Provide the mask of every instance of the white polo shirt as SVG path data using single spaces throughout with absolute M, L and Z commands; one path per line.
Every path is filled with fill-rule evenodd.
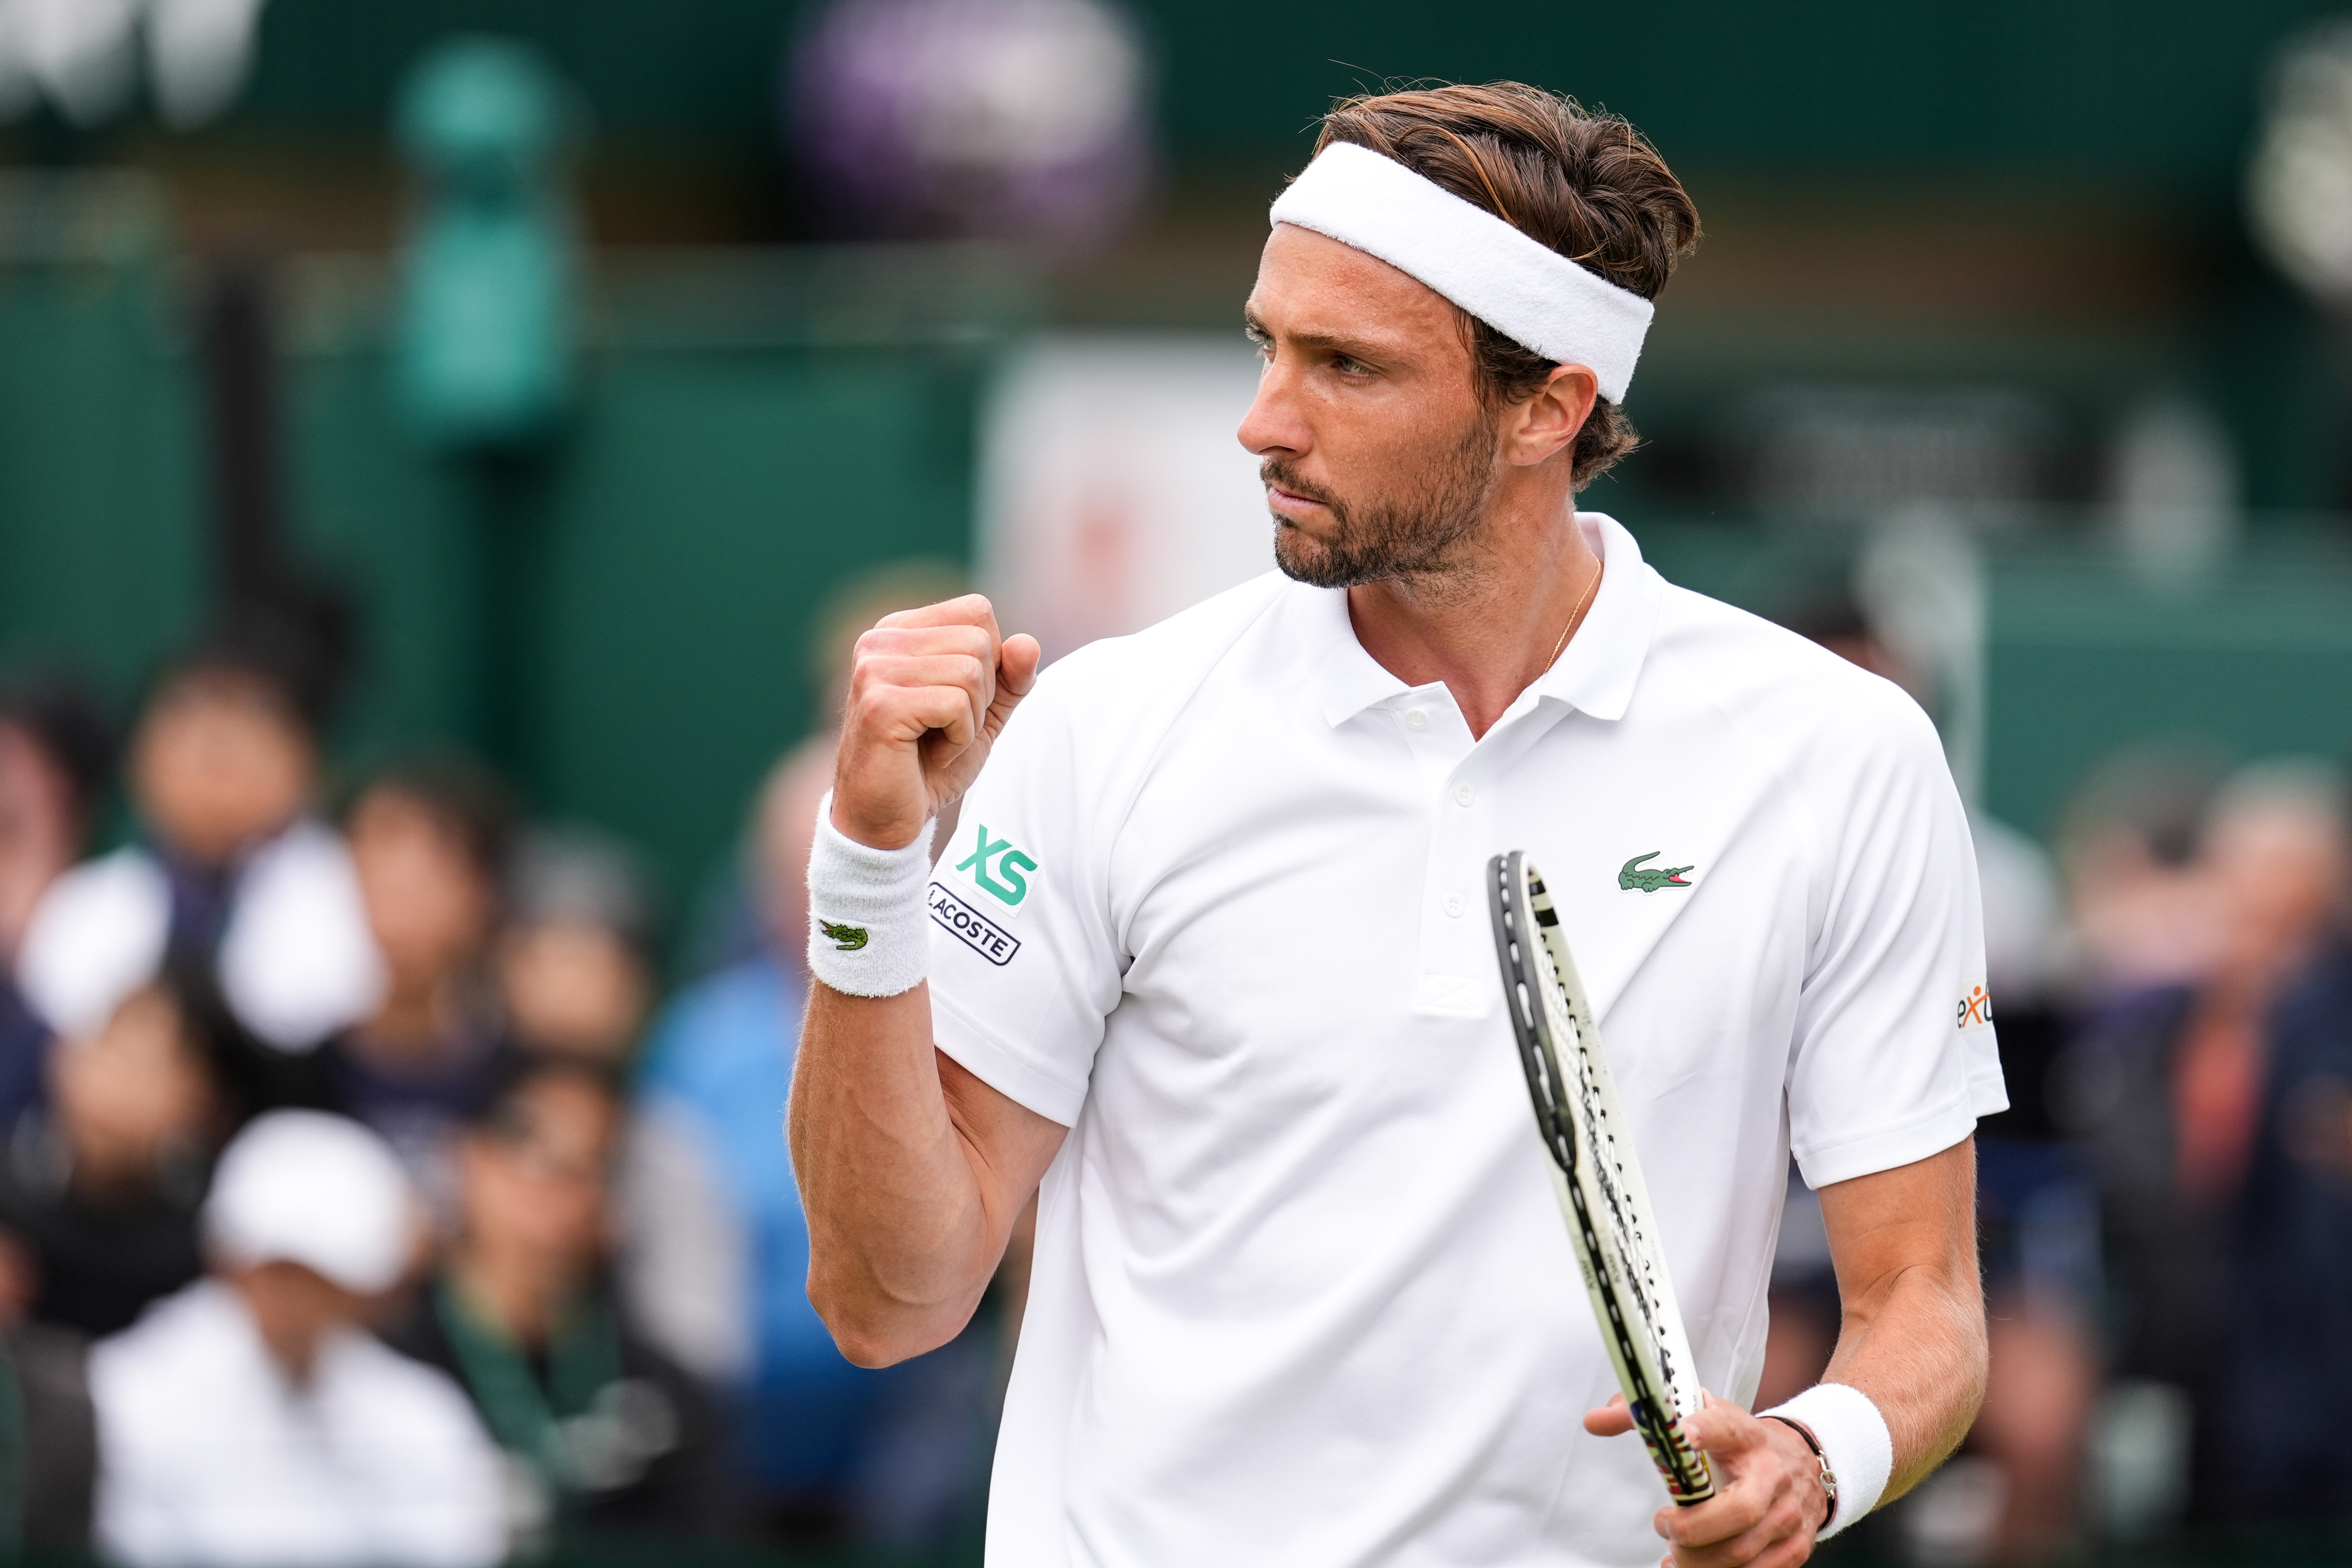
M 1009 723 L 934 874 L 932 998 L 939 1047 L 1013 1100 L 1072 1128 L 1042 1187 L 1034 1273 L 995 1466 L 988 1555 L 998 1567 L 1652 1564 L 1662 1552 L 1648 1520 L 1665 1497 L 1637 1438 L 1593 1439 L 1578 1423 L 1615 1388 L 1547 1175 L 1505 1015 L 1482 885 L 1489 856 L 1525 847 L 1557 900 L 1633 1121 L 1698 1366 L 1708 1387 L 1747 1402 L 1761 1368 L 1768 1279 L 1790 1151 L 1815 1186 L 1906 1163 L 1949 1148 L 2005 1101 L 1987 1015 L 1977 878 L 1963 812 L 1929 721 L 1897 688 L 1767 622 L 1665 584 L 1612 519 L 1579 515 L 1606 569 L 1588 620 L 1557 664 L 1475 742 L 1444 685 L 1408 689 L 1361 650 L 1340 594 L 1266 575 L 1135 637 L 1094 644 L 1051 667 Z

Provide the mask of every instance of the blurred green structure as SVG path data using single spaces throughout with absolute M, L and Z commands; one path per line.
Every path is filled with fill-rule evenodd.
M 605 822 L 641 841 L 688 888 L 731 838 L 754 780 L 812 720 L 807 623 L 831 586 L 869 565 L 907 556 L 969 558 L 974 410 L 994 350 L 1030 309 L 1022 280 L 981 252 L 883 249 L 640 258 L 600 269 L 588 284 L 589 331 L 569 445 L 546 476 L 545 510 L 520 602 L 535 710 L 517 762 L 540 809 Z M 68 233 L 0 262 L 0 659 L 63 653 L 89 668 L 127 702 L 157 658 L 199 625 L 207 595 L 199 374 L 179 318 L 176 276 L 159 247 L 133 237 L 92 247 Z M 367 615 L 364 663 L 337 737 L 351 760 L 436 735 L 491 744 L 481 671 L 496 541 L 486 538 L 473 474 L 418 438 L 396 405 L 394 273 L 383 262 L 345 259 L 284 268 L 286 472 L 297 552 L 358 592 Z
M 572 391 L 576 236 L 559 164 L 573 130 L 562 89 L 532 51 L 508 40 L 464 36 L 428 54 L 404 86 L 396 116 L 397 140 L 416 171 L 424 195 L 403 248 L 397 360 L 406 412 L 428 441 L 451 449 L 512 448 L 550 436 Z

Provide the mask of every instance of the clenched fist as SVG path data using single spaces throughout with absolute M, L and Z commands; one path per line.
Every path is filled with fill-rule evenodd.
M 1007 718 L 1034 683 L 1041 655 L 1039 644 L 1027 635 L 1001 637 L 990 601 L 975 595 L 887 616 L 857 640 L 854 658 L 836 767 L 832 814 L 835 827 L 850 838 L 876 848 L 895 849 L 914 842 L 935 814 L 958 799 L 976 778 Z

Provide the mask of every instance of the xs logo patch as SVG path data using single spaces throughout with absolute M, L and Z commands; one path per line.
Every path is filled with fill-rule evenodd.
M 971 854 L 957 864 L 955 870 L 970 870 L 978 888 L 1009 907 L 1020 905 L 1029 889 L 1024 872 L 1037 870 L 1038 863 L 1006 839 L 992 839 L 984 824 L 979 826 L 976 847 Z M 994 875 L 991 870 L 990 861 L 995 861 Z

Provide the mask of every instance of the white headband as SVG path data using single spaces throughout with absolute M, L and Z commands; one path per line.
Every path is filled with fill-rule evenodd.
M 1400 164 L 1357 143 L 1329 144 L 1271 206 L 1270 224 L 1287 223 L 1319 233 L 1379 258 L 1416 279 L 1518 343 L 1554 362 L 1581 363 L 1594 371 L 1601 395 L 1619 403 L 1625 395 L 1654 310 L 1651 301 L 1609 282 L 1507 223 Z

